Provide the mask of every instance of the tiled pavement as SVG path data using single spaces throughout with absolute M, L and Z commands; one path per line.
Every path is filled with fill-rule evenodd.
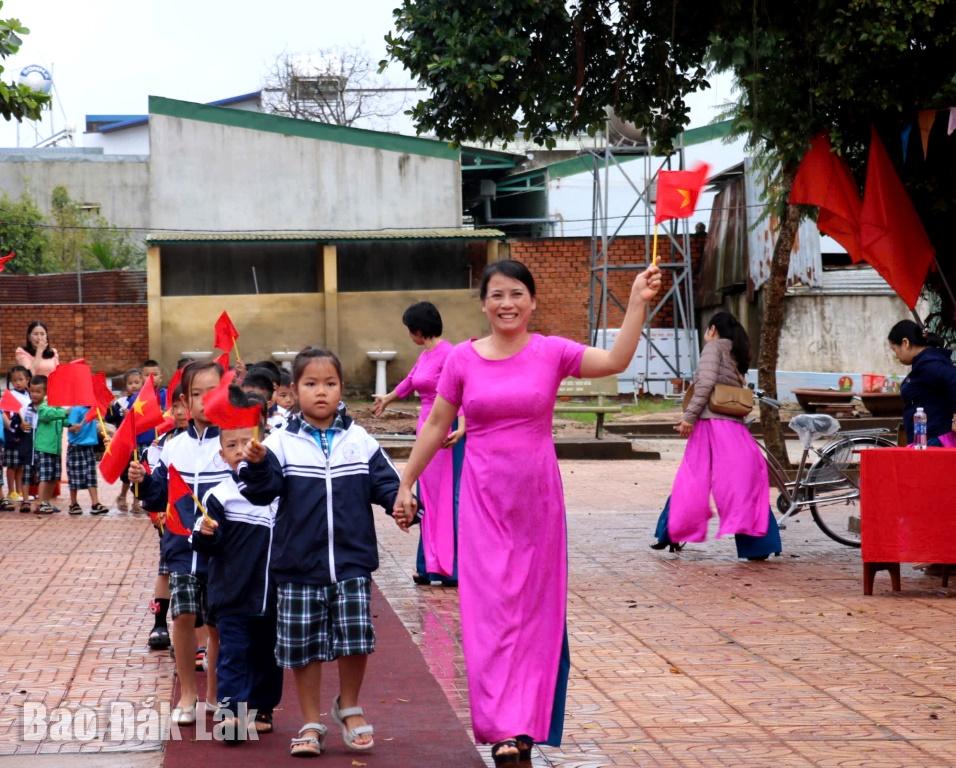
M 784 556 L 766 563 L 736 562 L 729 539 L 694 546 L 677 555 L 649 551 L 649 533 L 677 465 L 671 457 L 659 462 L 569 462 L 563 466 L 569 510 L 570 564 L 569 626 L 573 661 L 565 744 L 561 750 L 546 748 L 536 763 L 572 766 L 956 766 L 956 648 L 953 637 L 956 603 L 938 581 L 904 567 L 904 593 L 891 595 L 885 574 L 878 577 L 876 597 L 863 598 L 858 553 L 829 541 L 806 519 L 784 531 Z M 145 650 L 156 536 L 143 518 L 113 513 L 103 519 L 0 514 L 0 755 L 159 748 L 154 740 L 129 743 L 22 741 L 20 716 L 24 702 L 100 706 L 119 699 L 142 705 L 169 700 L 172 664 L 168 656 Z M 382 564 L 376 580 L 415 638 L 459 715 L 467 722 L 467 700 L 457 629 L 455 590 L 413 587 L 409 578 L 415 540 L 380 516 Z M 112 755 L 102 765 L 130 764 L 135 757 Z

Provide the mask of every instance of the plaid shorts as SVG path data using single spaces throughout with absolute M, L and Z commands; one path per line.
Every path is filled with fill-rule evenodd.
M 4 453 L 4 466 L 11 468 L 24 467 L 29 465 L 32 461 L 32 442 L 22 438 L 19 442 L 5 446 Z
M 375 635 L 371 618 L 371 583 L 369 578 L 359 577 L 324 586 L 287 583 L 278 585 L 278 607 L 276 659 L 279 666 L 285 668 L 299 668 L 316 661 L 330 661 L 342 656 L 371 654 L 375 647 Z
M 78 489 L 96 488 L 98 484 L 97 475 L 97 467 L 94 452 L 94 445 L 68 445 L 66 465 L 68 482 L 71 488 Z
M 206 610 L 206 585 L 205 581 L 189 573 L 171 572 L 169 576 L 170 604 L 170 615 L 172 620 L 183 614 L 193 614 L 196 618 L 196 626 L 202 626 Z
M 58 482 L 61 478 L 61 459 L 60 455 L 37 452 L 34 455 L 34 460 L 32 465 L 25 466 L 24 473 L 24 485 L 30 485 L 47 482 Z

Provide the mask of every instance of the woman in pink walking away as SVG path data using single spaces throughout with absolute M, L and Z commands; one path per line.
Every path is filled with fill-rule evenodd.
M 740 534 L 752 537 L 763 537 L 768 533 L 769 485 L 765 459 L 742 419 L 713 412 L 707 405 L 716 384 L 743 386 L 750 361 L 749 337 L 737 319 L 727 312 L 719 312 L 712 317 L 704 337 L 706 342 L 694 377 L 694 392 L 676 429 L 682 437 L 689 437 L 683 460 L 676 475 L 669 504 L 668 535 L 672 542 L 697 542 L 705 540 L 711 512 L 710 499 L 712 494 L 721 520 L 717 535 Z
M 523 263 L 507 259 L 487 265 L 480 284 L 481 307 L 490 325 L 491 335 L 458 344 L 445 361 L 431 415 L 421 429 L 402 478 L 393 514 L 406 527 L 415 517 L 411 488 L 444 441 L 460 407 L 468 423 L 468 442 L 461 479 L 459 514 L 459 584 L 462 637 L 474 734 L 479 743 L 491 743 L 496 766 L 528 759 L 534 742 L 560 745 L 570 659 L 566 631 L 567 575 L 566 521 L 562 486 L 552 435 L 553 406 L 560 382 L 566 377 L 603 377 L 623 371 L 635 353 L 649 304 L 661 286 L 660 270 L 653 265 L 635 278 L 620 332 L 611 350 L 592 348 L 563 338 L 529 333 L 528 326 L 536 306 L 534 277 Z

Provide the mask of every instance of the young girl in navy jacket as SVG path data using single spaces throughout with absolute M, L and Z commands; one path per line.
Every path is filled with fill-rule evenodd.
M 331 717 L 341 728 L 346 747 L 357 752 L 373 748 L 373 731 L 358 703 L 368 655 L 374 651 L 375 637 L 371 619 L 371 573 L 378 568 L 377 544 L 371 504 L 382 506 L 390 515 L 399 484 L 399 474 L 378 443 L 348 417 L 341 402 L 343 369 L 333 353 L 309 347 L 298 354 L 293 367 L 293 380 L 300 411 L 283 430 L 274 431 L 263 443 L 250 441 L 238 470 L 240 492 L 253 504 L 266 505 L 278 498 L 270 565 L 278 590 L 278 611 L 276 657 L 280 666 L 293 669 L 304 722 L 290 749 L 295 756 L 315 756 L 322 752 L 328 727 L 319 722 L 321 663 L 337 659 L 341 691 L 332 704 Z
M 139 497 L 146 511 L 165 512 L 167 503 L 167 472 L 170 465 L 174 465 L 198 499 L 232 474 L 220 455 L 219 430 L 206 419 L 202 396 L 218 387 L 223 371 L 215 362 L 194 362 L 183 369 L 181 384 L 191 419 L 186 431 L 167 441 L 163 447 L 158 464 L 147 475 L 141 463 L 133 461 L 129 468 L 130 483 L 140 483 Z M 170 612 L 173 624 L 173 645 L 181 692 L 179 700 L 170 717 L 178 726 L 195 724 L 198 701 L 197 680 L 195 672 L 197 644 L 195 628 L 206 623 L 206 556 L 193 551 L 186 537 L 174 534 L 167 528 L 163 534 L 161 545 L 162 557 L 168 567 L 170 580 Z M 214 627 L 209 625 L 206 646 L 207 676 L 207 701 L 214 701 L 216 687 L 215 671 L 218 640 Z M 176 502 L 176 509 L 184 525 L 192 528 L 200 513 L 193 500 L 188 496 Z

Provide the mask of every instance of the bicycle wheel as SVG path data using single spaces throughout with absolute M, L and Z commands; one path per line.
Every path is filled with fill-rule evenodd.
M 821 451 L 820 456 L 807 473 L 805 490 L 808 500 L 813 502 L 809 506 L 814 521 L 828 537 L 846 546 L 857 547 L 861 545 L 860 531 L 859 474 L 860 451 L 872 448 L 894 447 L 897 443 L 878 435 L 849 437 L 829 445 Z

